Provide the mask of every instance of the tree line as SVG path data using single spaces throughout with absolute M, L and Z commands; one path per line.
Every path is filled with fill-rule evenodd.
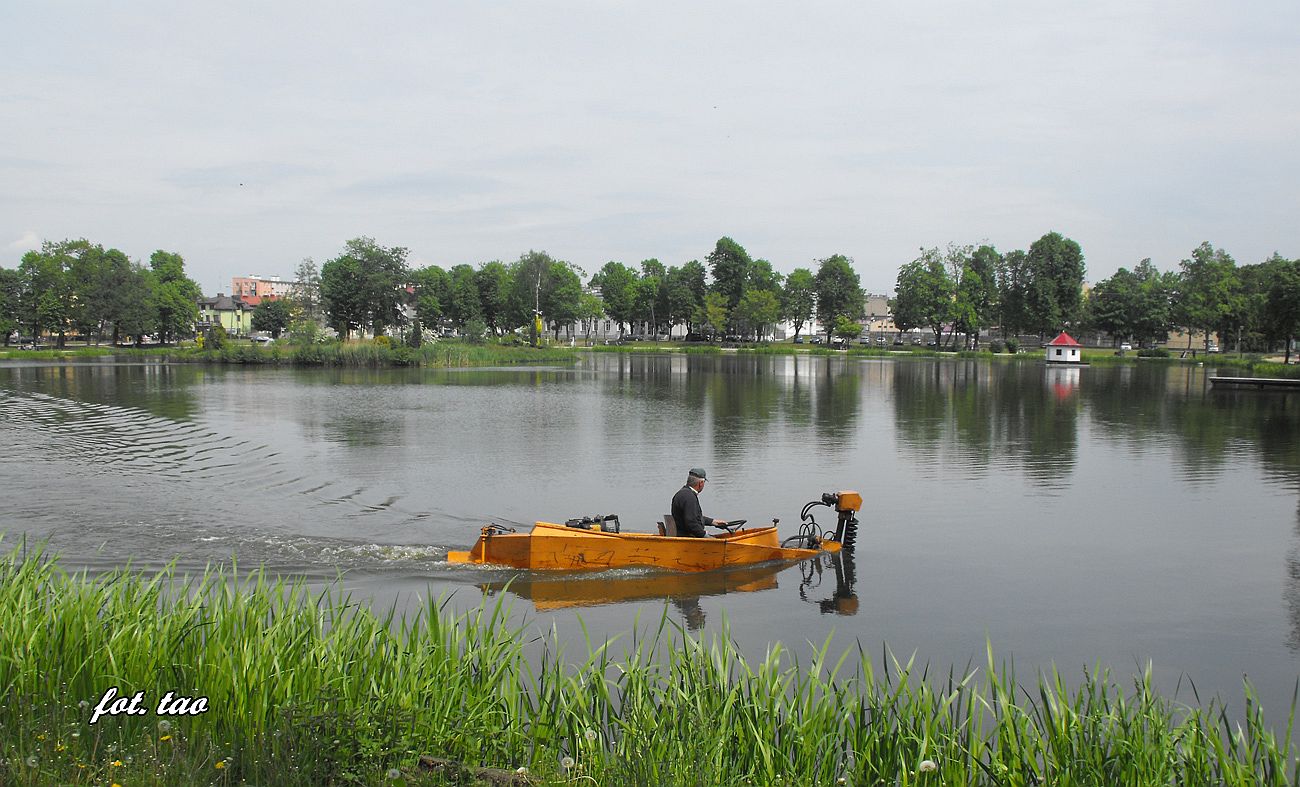
M 1175 271 L 1161 272 L 1146 258 L 1130 270 L 1122 268 L 1084 294 L 1085 259 L 1078 243 L 1053 231 L 1036 240 L 1028 249 L 1000 253 L 990 245 L 922 249 L 918 257 L 900 268 L 891 305 L 895 324 L 899 329 L 926 328 L 934 332 L 936 344 L 954 343 L 959 335 L 967 347 L 977 347 L 982 331 L 998 326 L 1004 336 L 1035 334 L 1040 336 L 1064 329 L 1105 331 L 1115 343 L 1132 339 L 1144 345 L 1167 340 L 1169 333 L 1180 328 L 1188 333 L 1204 332 L 1206 349 L 1214 332 L 1238 350 L 1268 352 L 1283 344 L 1290 359 L 1290 341 L 1300 330 L 1300 261 L 1285 259 L 1276 254 L 1260 264 L 1238 266 L 1227 252 L 1202 242 Z
M 472 337 L 504 334 L 523 326 L 545 324 L 557 337 L 563 326 L 607 318 L 618 324 L 621 335 L 643 325 L 652 334 L 667 334 L 675 324 L 709 337 L 731 336 L 762 339 L 783 319 L 794 323 L 797 333 L 817 319 L 829 327 L 856 332 L 864 297 L 850 258 L 837 254 L 818 261 L 816 272 L 802 267 L 783 277 L 766 259 L 754 259 L 732 238 L 720 238 L 707 256 L 673 267 L 649 258 L 634 267 L 610 260 L 583 285 L 584 270 L 540 251 L 528 251 L 511 263 L 495 260 L 472 266 L 410 268 L 406 247 L 385 247 L 367 236 L 346 241 L 342 253 L 318 267 L 308 258 L 297 267 L 291 296 L 282 301 L 266 299 L 253 310 L 253 329 L 278 335 L 296 321 L 323 322 L 345 337 L 360 330 L 378 336 L 398 329 L 408 335 L 447 328 Z M 147 266 L 130 260 L 123 252 L 80 239 L 44 243 L 40 250 L 26 253 L 16 271 L 0 268 L 0 334 L 7 345 L 11 332 L 57 336 L 61 348 L 69 332 L 98 342 L 155 333 L 163 343 L 193 334 L 201 291 L 185 274 L 182 256 L 159 250 L 152 255 Z
M 676 268 L 648 258 L 635 267 L 616 261 L 606 262 L 587 282 L 599 297 L 583 288 L 583 269 L 539 251 L 529 251 L 511 263 L 495 260 L 474 267 L 464 263 L 447 269 L 434 265 L 409 270 L 405 247 L 384 247 L 365 237 L 347 241 L 343 253 L 320 268 L 320 301 L 329 324 L 342 336 L 359 329 L 379 335 L 395 327 L 419 330 L 445 326 L 472 337 L 503 334 L 541 319 L 556 337 L 564 326 L 607 318 L 617 324 L 622 335 L 643 324 L 650 334 L 666 334 L 675 324 L 707 336 L 765 337 L 780 320 L 791 320 L 799 331 L 816 315 L 824 322 L 859 319 L 864 305 L 858 277 L 848 258 L 837 254 L 820 261 L 816 275 L 801 267 L 786 277 L 775 271 L 768 260 L 753 259 L 740 244 L 724 236 L 702 262 L 693 259 Z M 405 326 L 406 315 L 413 310 L 416 326 Z
M 64 346 L 69 332 L 99 342 L 107 336 L 115 343 L 124 338 L 154 334 L 164 343 L 192 335 L 198 315 L 198 301 L 202 294 L 197 284 L 185 275 L 183 257 L 160 249 L 152 254 L 147 265 L 130 260 L 123 252 L 81 239 L 42 243 L 42 248 L 25 253 L 16 269 L 0 268 L 0 336 L 7 347 L 12 333 L 19 332 L 35 337 L 47 334 L 57 338 L 59 348 Z

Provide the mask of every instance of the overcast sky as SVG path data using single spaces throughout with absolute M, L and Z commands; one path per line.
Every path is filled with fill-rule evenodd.
M 631 265 L 652 256 L 672 266 L 706 255 L 724 234 L 784 272 L 838 252 L 850 256 L 868 291 L 892 291 L 898 268 L 924 246 L 990 242 L 1002 251 L 1024 247 L 1053 229 L 1081 243 L 1091 282 L 1147 257 L 1169 270 L 1205 239 L 1248 264 L 1274 253 L 1300 257 L 1300 2 L 1110 1 L 1083 2 L 653 2 L 90 3 L 5 1 L 0 13 L 0 264 L 10 268 L 42 240 L 85 237 L 145 261 L 155 248 L 180 252 L 205 293 L 229 292 L 231 275 L 289 275 L 304 256 L 323 264 L 359 234 L 410 249 L 412 265 L 474 264 L 541 249 L 593 273 L 611 258 Z

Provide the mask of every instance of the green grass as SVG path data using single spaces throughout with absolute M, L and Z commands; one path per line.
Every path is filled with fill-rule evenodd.
M 23 360 L 57 360 L 67 358 L 119 356 L 139 358 L 156 357 L 165 357 L 183 352 L 184 348 L 173 346 L 165 347 L 131 348 L 100 346 L 87 346 L 61 349 L 33 350 L 20 350 L 13 348 L 7 351 L 0 349 L 0 359 Z
M 416 772 L 420 753 L 509 770 L 525 767 L 542 784 L 781 785 L 874 784 L 901 785 L 1293 785 L 1298 777 L 1289 747 L 1291 728 L 1275 736 L 1247 685 L 1245 713 L 1235 720 L 1216 702 L 1183 706 L 1154 692 L 1149 671 L 1124 688 L 1103 672 L 1086 673 L 1073 686 L 1055 672 L 1024 685 L 990 650 L 986 665 L 938 675 L 883 653 L 878 662 L 858 647 L 834 656 L 830 639 L 800 655 L 774 642 L 761 662 L 746 661 L 725 631 L 709 640 L 689 635 L 664 616 L 654 625 L 568 653 L 555 636 L 530 636 L 499 601 L 458 615 L 436 600 L 411 617 L 373 611 L 333 589 L 317 593 L 261 574 L 214 570 L 194 579 L 121 570 L 99 576 L 69 575 L 38 551 L 24 555 L 20 548 L 0 558 L 0 784 L 362 784 L 441 783 Z M 88 722 L 92 709 L 108 686 L 145 693 L 150 710 L 164 691 L 207 696 L 211 709 L 200 715 L 162 719 L 153 713 Z
M 572 362 L 578 356 L 569 348 L 539 348 L 442 341 L 417 348 L 369 343 L 333 343 L 306 345 L 274 344 L 262 347 L 234 342 L 219 350 L 192 350 L 174 360 L 228 364 L 361 367 L 417 366 L 422 367 L 453 367 Z

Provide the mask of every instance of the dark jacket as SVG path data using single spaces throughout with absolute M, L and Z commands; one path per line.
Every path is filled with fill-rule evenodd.
M 706 537 L 705 526 L 713 523 L 713 518 L 703 516 L 697 493 L 690 486 L 683 486 L 673 497 L 671 505 L 671 514 L 677 525 L 678 536 L 685 537 Z

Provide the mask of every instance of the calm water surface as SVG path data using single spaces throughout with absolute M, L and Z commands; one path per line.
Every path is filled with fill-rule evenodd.
M 1182 674 L 1239 706 L 1243 674 L 1257 687 L 1272 718 L 1284 722 L 1300 664 L 1300 394 L 1210 391 L 1206 369 L 1147 365 L 1050 370 L 1038 365 L 966 361 L 734 356 L 636 356 L 599 354 L 570 367 L 457 370 L 284 370 L 102 363 L 0 365 L 0 528 L 10 546 L 21 536 L 48 541 L 70 566 L 160 565 L 174 559 L 187 571 L 232 558 L 321 582 L 337 574 L 358 597 L 414 608 L 425 596 L 449 593 L 463 607 L 504 592 L 527 624 L 578 637 L 580 619 L 596 637 L 623 633 L 664 613 L 706 633 L 729 625 L 732 637 L 755 658 L 776 638 L 800 650 L 832 633 L 843 647 L 888 648 L 940 668 L 983 662 L 986 642 L 1014 662 L 1023 680 L 1055 663 L 1068 677 L 1100 664 L 1125 677 L 1152 661 L 1158 681 L 1171 689 Z M 705 513 L 760 522 L 779 516 L 783 533 L 794 533 L 801 505 L 827 490 L 858 489 L 865 499 L 858 550 L 848 563 L 829 560 L 688 578 L 629 571 L 576 579 L 524 574 L 503 590 L 513 571 L 443 564 L 448 548 L 467 548 L 485 521 L 520 526 L 596 513 L 619 513 L 625 529 L 650 530 L 693 464 L 708 467 Z

